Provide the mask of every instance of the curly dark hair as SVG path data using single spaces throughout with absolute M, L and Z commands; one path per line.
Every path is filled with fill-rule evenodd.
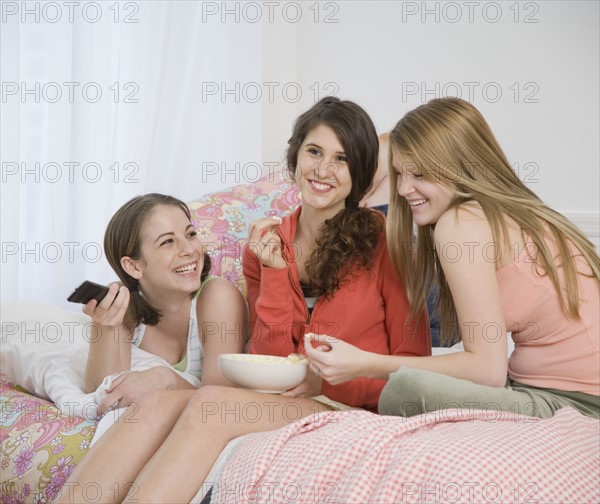
M 151 305 L 141 294 L 138 280 L 129 275 L 121 265 L 121 258 L 127 256 L 138 260 L 141 256 L 141 231 L 144 223 L 157 206 L 173 206 L 181 209 L 191 222 L 190 210 L 184 202 L 171 196 L 155 193 L 151 193 L 133 198 L 118 209 L 109 222 L 104 237 L 104 250 L 109 263 L 123 284 L 130 290 L 131 296 L 124 323 L 131 329 L 141 323 L 148 325 L 157 325 L 161 317 L 160 311 Z M 204 263 L 201 275 L 202 283 L 210 273 L 211 265 L 210 257 L 204 252 Z
M 316 241 L 317 246 L 306 263 L 306 267 L 312 292 L 316 296 L 330 297 L 344 284 L 350 281 L 352 271 L 356 268 L 370 270 L 379 235 L 386 225 L 382 215 L 367 208 L 360 208 L 359 203 L 371 187 L 377 168 L 379 144 L 375 126 L 366 112 L 354 102 L 341 100 L 335 97 L 325 97 L 297 119 L 291 137 L 288 142 L 287 159 L 287 167 L 292 177 L 296 177 L 298 154 L 299 150 L 309 132 L 321 125 L 326 125 L 334 131 L 344 149 L 352 182 L 351 191 L 345 201 L 346 208 L 337 213 L 333 218 L 326 220 L 321 236 Z

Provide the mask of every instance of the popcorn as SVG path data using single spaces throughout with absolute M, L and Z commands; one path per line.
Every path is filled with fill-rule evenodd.
M 293 353 L 285 357 L 265 355 L 245 354 L 234 354 L 229 356 L 229 359 L 233 360 L 279 364 L 291 365 L 302 364 L 308 364 L 308 361 L 306 357 L 298 354 Z
M 303 364 L 308 363 L 308 361 L 306 357 L 295 353 L 291 353 L 293 354 L 288 355 L 287 359 L 290 363 L 299 364 Z

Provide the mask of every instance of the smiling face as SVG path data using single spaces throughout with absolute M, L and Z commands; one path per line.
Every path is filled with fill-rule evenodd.
M 196 230 L 180 207 L 172 205 L 158 205 L 145 220 L 142 226 L 140 239 L 140 259 L 136 260 L 126 257 L 121 260 L 123 267 L 128 273 L 139 281 L 143 293 L 147 296 L 152 297 L 168 292 L 191 294 L 199 289 L 203 262 L 203 254 L 202 243 L 198 237 Z
M 425 179 L 423 174 L 415 170 L 415 164 L 408 162 L 394 149 L 392 155 L 392 166 L 397 175 L 396 189 L 399 196 L 405 198 L 411 210 L 415 224 L 422 226 L 435 224 L 443 214 L 449 209 L 454 196 L 454 190 L 450 187 L 435 181 Z
M 306 136 L 298 152 L 297 162 L 298 166 L 299 185 L 302 192 L 303 205 L 327 212 L 328 216 L 333 216 L 345 207 L 345 200 L 352 190 L 352 181 L 345 152 L 334 130 L 327 125 L 321 124 L 310 131 Z

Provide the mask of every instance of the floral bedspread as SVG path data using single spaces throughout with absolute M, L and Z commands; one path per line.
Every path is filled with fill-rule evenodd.
M 1 444 L 0 463 L 1 486 L 0 491 L 0 503 L 7 504 L 36 503 L 40 504 L 49 502 L 58 495 L 59 490 L 87 451 L 96 428 L 95 423 L 58 410 L 52 403 L 31 395 L 15 386 L 4 373 L 0 373 L 0 440 Z

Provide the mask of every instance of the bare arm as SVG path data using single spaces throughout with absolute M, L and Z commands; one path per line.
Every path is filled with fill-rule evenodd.
M 218 355 L 224 353 L 243 353 L 246 340 L 245 332 L 247 327 L 247 309 L 245 300 L 237 288 L 225 279 L 217 278 L 210 281 L 203 289 L 198 299 L 197 308 L 197 315 L 204 351 L 201 385 L 233 385 L 221 375 L 218 363 Z
M 84 306 L 83 312 L 92 318 L 92 330 L 90 334 L 90 344 L 85 373 L 85 392 L 91 392 L 95 390 L 106 376 L 130 369 L 130 332 L 123 323 L 124 318 L 129 302 L 129 292 L 127 288 L 115 283 L 110 285 L 109 291 L 100 303 L 92 300 Z
M 381 355 L 362 351 L 341 341 L 323 337 L 317 340 L 327 342 L 333 349 L 329 352 L 307 352 L 310 359 L 323 369 L 323 376 L 332 383 L 346 381 L 356 376 L 363 376 L 375 378 L 387 378 L 389 374 L 404 366 L 428 370 L 490 386 L 504 386 L 508 369 L 506 329 L 496 277 L 495 264 L 482 253 L 482 247 L 493 242 L 489 224 L 482 214 L 459 210 L 458 215 L 453 211 L 445 213 L 435 227 L 435 240 L 440 260 L 454 299 L 465 351 L 441 356 L 421 357 Z

